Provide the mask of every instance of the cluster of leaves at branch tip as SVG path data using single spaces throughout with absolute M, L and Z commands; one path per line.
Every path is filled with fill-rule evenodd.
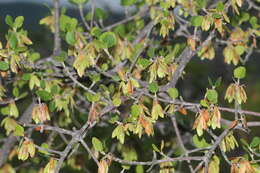
M 227 99 L 230 104 L 233 100 L 234 100 L 238 102 L 240 105 L 243 101 L 245 103 L 247 99 L 247 96 L 244 87 L 244 85 L 240 85 L 239 82 L 237 82 L 229 85 L 226 92 L 225 99 Z M 235 69 L 234 70 L 234 77 L 238 79 L 243 79 L 246 75 L 246 71 L 245 67 L 240 66 Z
M 35 105 L 32 111 L 32 118 L 35 122 L 36 124 L 40 123 L 44 123 L 46 121 L 50 120 L 50 116 L 49 112 L 48 107 L 45 103 L 42 103 Z
M 207 59 L 212 60 L 215 56 L 215 50 L 211 41 L 209 43 L 204 46 L 202 46 L 202 48 L 198 51 L 197 55 L 198 53 L 198 55 L 202 60 Z M 192 47 L 190 47 L 193 49 L 196 49 Z M 195 45 L 190 45 L 193 46 Z
M 193 125 L 193 129 L 196 129 L 198 135 L 201 136 L 203 135 L 203 130 L 205 130 L 210 126 L 214 129 L 218 127 L 219 128 L 221 127 L 220 122 L 221 116 L 220 112 L 216 106 L 215 106 L 213 110 L 209 110 L 205 109 L 200 110 L 196 119 Z
M 141 103 L 137 104 L 133 104 L 130 111 L 131 115 L 128 119 L 128 123 L 124 124 L 123 123 L 118 124 L 116 128 L 113 130 L 112 134 L 112 138 L 116 138 L 123 144 L 125 140 L 125 135 L 129 135 L 130 132 L 139 136 L 140 139 L 144 132 L 146 135 L 151 136 L 154 134 L 153 125 L 159 117 L 164 117 L 163 111 L 161 106 L 160 105 L 157 100 L 154 100 L 153 109 L 152 107 L 152 112 L 150 113 L 147 107 Z
M 32 158 L 34 157 L 36 151 L 35 146 L 35 144 L 31 141 L 26 139 L 21 145 L 18 150 L 18 159 L 21 160 L 27 160 L 29 156 Z
M 153 5 L 150 9 L 150 16 L 154 23 L 159 24 L 160 24 L 160 35 L 165 38 L 165 37 L 169 35 L 170 31 L 174 30 L 175 26 L 175 20 L 174 15 L 167 10 L 169 8 L 174 8 L 175 6 L 175 1 L 168 1 L 168 0 L 164 2 L 159 3 L 162 8 L 158 8 L 154 6 Z M 149 2 L 147 3 L 152 5 L 157 3 L 154 1 L 147 1 Z
M 12 131 L 14 136 L 23 136 L 24 134 L 24 128 L 19 124 L 18 124 L 16 120 L 10 117 L 18 118 L 19 114 L 18 108 L 17 107 L 14 101 L 12 101 L 6 106 L 2 108 L 1 109 L 1 114 L 8 116 L 4 118 L 1 123 L 1 126 L 5 126 L 4 127 L 6 131 L 6 135 L 9 135 Z
M 233 135 L 233 133 L 231 132 L 226 136 L 225 137 L 222 141 L 220 145 L 221 149 L 225 152 L 228 152 L 235 149 L 235 148 L 239 146 L 237 141 Z
M 121 89 L 124 95 L 129 95 L 133 94 L 135 88 L 139 88 L 140 86 L 137 80 L 136 80 L 132 78 L 131 78 L 127 80 L 126 81 L 122 80 L 122 82 L 120 82 L 119 89 Z M 121 78 L 123 79 L 125 78 Z
M 217 86 L 212 86 L 212 89 L 207 89 L 207 91 L 204 98 L 200 101 L 200 105 L 204 107 L 200 110 L 196 119 L 193 125 L 193 129 L 196 129 L 198 136 L 202 136 L 203 134 L 203 130 L 205 130 L 209 127 L 213 128 L 211 129 L 221 128 L 221 124 L 220 122 L 221 118 L 221 114 L 217 105 L 218 101 L 218 94 L 215 88 Z M 217 80 L 215 84 L 215 85 L 219 85 L 219 80 Z M 211 83 L 213 82 L 210 79 Z
M 60 17 L 60 25 L 61 31 L 65 32 L 66 33 L 65 38 L 66 42 L 70 45 L 70 49 L 68 51 L 68 55 L 71 55 L 75 57 L 75 62 L 74 60 L 73 67 L 76 69 L 79 76 L 82 77 L 85 73 L 86 68 L 94 66 L 96 63 L 95 58 L 96 60 L 97 54 L 97 53 L 103 50 L 108 53 L 108 49 L 116 45 L 117 44 L 117 40 L 116 36 L 113 32 L 109 31 L 107 32 L 101 33 L 100 29 L 96 28 L 95 27 L 95 32 L 92 28 L 92 33 L 95 38 L 96 39 L 92 42 L 88 43 L 82 32 L 81 28 L 78 26 L 78 22 L 77 19 L 69 17 L 70 16 L 65 15 L 66 10 L 62 10 L 62 14 Z M 54 29 L 54 19 L 53 14 L 50 16 L 48 16 L 41 20 L 40 23 L 46 25 L 52 29 Z M 73 3 L 80 4 L 87 3 L 85 2 L 87 1 L 81 2 L 75 2 Z
M 169 81 L 173 75 L 173 74 L 176 69 L 176 65 L 174 64 L 169 64 L 166 62 L 166 58 L 161 57 L 157 57 L 154 61 L 153 63 L 149 68 L 150 76 L 149 83 L 151 83 L 157 79 L 157 77 L 160 78 L 168 77 L 167 78 Z
M 20 61 L 22 60 L 20 55 L 22 54 L 24 58 L 29 60 L 30 59 L 31 51 L 29 51 L 27 46 L 31 45 L 32 41 L 28 38 L 27 33 L 27 31 L 22 29 L 21 27 L 22 27 L 24 21 L 24 17 L 23 16 L 19 16 L 14 19 L 11 16 L 7 15 L 5 19 L 6 24 L 9 26 L 8 34 L 6 36 L 7 41 L 6 44 L 5 49 L 3 46 L 1 42 L 0 43 L 0 66 L 1 76 L 3 77 L 7 75 L 7 71 L 10 69 L 13 73 L 18 73 L 18 68 L 21 67 Z

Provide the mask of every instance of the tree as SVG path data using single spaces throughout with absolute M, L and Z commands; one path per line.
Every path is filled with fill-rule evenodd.
M 50 15 L 38 21 L 53 33 L 53 54 L 48 57 L 41 57 L 40 53 L 30 48 L 33 44 L 27 31 L 22 28 L 25 19 L 21 16 L 16 17 L 6 16 L 5 21 L 9 28 L 6 38 L 0 45 L 0 83 L 1 129 L 0 173 L 27 172 L 55 173 L 62 172 L 132 172 L 141 173 L 146 171 L 168 173 L 176 171 L 185 172 L 211 172 L 251 173 L 259 172 L 260 138 L 251 134 L 250 128 L 260 126 L 258 119 L 247 122 L 248 117 L 253 116 L 259 117 L 260 113 L 242 109 L 244 103 L 248 100 L 244 79 L 246 75 L 246 65 L 252 53 L 258 51 L 260 34 L 258 20 L 260 8 L 259 1 L 247 0 L 210 1 L 204 0 L 120 0 L 126 11 L 126 17 L 116 23 L 104 24 L 108 16 L 106 11 L 95 7 L 95 0 L 69 0 L 78 8 L 81 20 L 68 16 L 64 8 L 60 9 L 59 0 L 54 0 Z M 198 101 L 185 101 L 180 88 L 176 85 L 178 81 L 185 80 L 189 70 L 187 66 L 194 58 L 206 61 L 224 58 L 224 62 L 233 69 L 233 81 L 227 86 L 221 82 L 221 77 L 216 80 L 209 79 L 210 88 L 204 80 L 203 97 Z M 250 136 L 249 140 L 235 136 L 236 131 L 245 133 Z M 90 3 L 91 9 L 85 15 L 83 7 Z M 220 106 L 228 101 L 228 107 Z M 225 90 L 224 98 L 219 92 Z M 216 52 L 221 52 L 221 56 L 216 57 Z M 132 11 L 129 7 L 135 7 Z

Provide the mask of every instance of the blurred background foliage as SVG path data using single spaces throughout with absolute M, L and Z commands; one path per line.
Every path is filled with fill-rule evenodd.
M 186 69 L 185 78 L 178 83 L 177 87 L 180 93 L 183 97 L 185 101 L 190 101 L 199 102 L 204 96 L 207 87 L 210 87 L 208 80 L 209 76 L 214 82 L 218 77 L 222 77 L 222 85 L 218 89 L 220 96 L 220 105 L 222 106 L 233 107 L 224 100 L 224 97 L 227 86 L 234 80 L 232 79 L 234 66 L 225 64 L 221 51 L 216 51 L 216 58 L 213 60 L 201 60 L 195 56 Z M 10 15 L 14 17 L 19 16 L 24 16 L 25 20 L 24 25 L 24 29 L 28 30 L 28 33 L 33 42 L 32 48 L 41 53 L 41 57 L 46 57 L 52 53 L 53 43 L 52 39 L 53 37 L 49 29 L 39 24 L 40 19 L 50 14 L 49 4 L 38 3 L 20 0 L 16 2 L 14 1 L 11 3 L 0 3 L 0 40 L 4 42 L 4 38 L 8 28 L 4 21 L 5 15 Z M 246 91 L 248 95 L 248 101 L 242 107 L 242 109 L 250 110 L 260 112 L 260 53 L 255 53 L 250 56 L 250 60 L 246 63 L 247 75 L 243 82 L 246 86 Z M 165 132 L 155 132 L 154 138 L 144 137 L 140 140 L 137 136 L 132 136 L 127 139 L 126 144 L 133 147 L 139 153 L 140 160 L 148 160 L 145 158 L 152 158 L 152 156 L 144 153 L 145 149 L 150 147 L 152 143 L 159 145 L 161 140 L 166 137 L 167 139 L 167 135 L 159 135 L 163 133 L 168 134 L 171 139 L 174 132 L 172 128 L 170 129 L 160 129 Z M 97 3 L 105 3 L 100 5 L 106 10 L 109 15 L 105 22 L 108 25 L 125 17 L 123 12 L 122 14 L 122 9 L 106 7 L 106 3 L 98 0 Z M 107 128 L 94 128 L 94 135 L 104 139 L 110 139 L 114 127 Z M 182 129 L 184 133 L 191 130 L 193 120 L 190 121 L 185 118 L 180 118 L 185 115 L 178 114 L 178 119 L 183 126 Z M 67 15 L 78 18 L 80 22 L 78 10 L 72 6 L 63 5 L 67 8 Z M 259 136 L 258 128 L 253 128 L 250 136 L 239 132 L 235 135 L 238 137 L 249 138 L 252 136 Z M 39 160 L 35 159 L 34 161 L 38 167 L 44 166 L 46 160 Z M 77 162 L 85 162 L 86 158 L 79 153 Z M 78 172 L 74 169 L 68 167 L 62 171 L 65 172 Z M 116 172 L 120 172 L 120 166 L 115 164 L 118 167 L 110 168 Z M 111 145 L 114 140 L 105 140 L 105 145 Z M 111 3 L 118 6 L 119 2 L 114 0 L 110 0 Z M 258 118 L 251 116 L 247 120 L 253 121 Z M 30 172 L 30 169 L 25 169 L 20 171 L 25 173 Z M 228 119 L 230 113 L 221 113 Z M 93 173 L 95 170 L 94 161 L 88 164 L 93 164 Z M 88 11 L 88 8 L 85 8 L 85 15 Z M 185 163 L 179 166 L 186 167 Z M 58 146 L 59 141 L 55 142 Z M 192 139 L 183 139 L 187 141 Z M 123 147 L 119 145 L 114 147 Z M 171 42 L 166 44 L 172 45 Z M 192 120 L 195 116 L 191 116 Z M 171 123 L 167 121 L 163 123 Z M 170 145 L 166 143 L 165 146 Z M 147 141 L 144 143 L 141 141 Z M 33 167 L 32 170 L 36 170 Z M 45 139 L 40 136 L 40 138 Z M 130 169 L 135 169 L 134 167 Z

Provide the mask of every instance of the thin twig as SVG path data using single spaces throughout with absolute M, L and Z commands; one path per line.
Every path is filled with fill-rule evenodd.
M 60 31 L 60 13 L 59 15 L 60 11 L 60 1 L 58 0 L 53 0 L 54 12 L 54 29 L 55 27 L 54 32 L 54 44 L 53 55 L 55 56 L 59 55 L 59 54 L 61 50 L 61 46 Z
M 198 156 L 193 156 L 189 157 L 183 157 L 169 158 L 160 160 L 150 161 L 144 162 L 146 161 L 141 162 L 143 161 L 131 161 L 123 160 L 119 158 L 115 157 L 112 157 L 112 160 L 119 163 L 129 165 L 149 165 L 158 164 L 166 162 L 186 161 L 191 160 L 189 161 L 193 160 L 198 161 L 203 160 L 204 157 Z
M 184 151 L 185 152 L 185 156 L 188 156 L 188 151 L 185 146 L 181 137 L 179 129 L 177 124 L 175 115 L 173 115 L 172 114 L 171 119 L 174 129 L 175 133 L 177 137 L 178 142 L 180 146 Z M 194 172 L 194 170 L 192 166 L 190 161 L 189 160 L 187 161 L 188 163 L 189 168 L 192 173 Z
M 78 6 L 81 19 L 84 25 L 89 32 L 91 29 L 89 25 L 86 21 L 84 17 L 83 7 L 84 6 L 80 5 Z
M 43 129 L 44 130 L 48 130 L 55 131 L 61 134 L 66 134 L 72 136 L 76 134 L 72 131 L 71 131 L 57 127 L 47 125 L 41 124 L 32 124 L 26 123 L 21 125 L 25 126 L 23 127 L 28 127 L 39 128 L 39 127 Z
M 142 47 L 135 56 L 133 61 L 129 69 L 129 73 L 131 73 L 134 67 L 137 62 L 138 59 L 142 53 L 148 45 L 147 42 L 148 42 L 148 38 L 151 32 L 154 25 L 152 23 L 150 24 L 149 24 L 144 28 L 146 32 L 145 40 Z
M 136 18 L 137 17 L 142 17 L 146 15 L 148 13 L 146 13 L 148 9 L 149 8 L 145 8 L 141 10 L 140 11 L 140 12 L 134 15 L 124 19 L 120 21 L 106 27 L 102 29 L 102 31 L 106 31 L 110 30 L 119 25 L 124 24 Z
M 93 27 L 95 12 L 96 0 L 91 0 L 91 20 L 90 27 L 92 28 Z
M 85 148 L 92 158 L 96 163 L 98 166 L 99 164 L 99 163 L 96 157 L 92 152 L 86 143 L 82 138 L 80 141 L 84 148 Z

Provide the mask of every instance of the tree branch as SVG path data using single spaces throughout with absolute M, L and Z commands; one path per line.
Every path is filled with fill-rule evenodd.
M 60 29 L 60 1 L 58 0 L 53 0 L 54 12 L 54 28 L 55 26 L 54 35 L 54 44 L 53 55 L 55 56 L 59 55 L 59 54 L 61 50 L 61 46 Z

